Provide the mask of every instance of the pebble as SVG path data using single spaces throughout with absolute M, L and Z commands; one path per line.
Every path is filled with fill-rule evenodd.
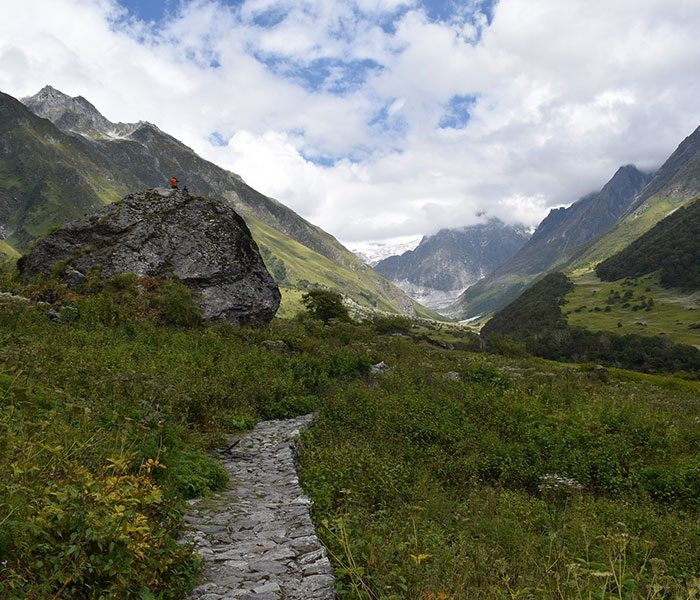
M 188 526 L 181 542 L 193 544 L 204 563 L 200 585 L 192 591 L 190 598 L 200 600 L 335 600 L 333 571 L 325 549 L 318 538 L 310 516 L 311 499 L 303 494 L 296 471 L 294 437 L 312 422 L 313 415 L 306 415 L 292 419 L 261 422 L 230 451 L 221 455 L 223 464 L 230 474 L 232 483 L 229 489 L 211 498 L 192 501 L 185 519 Z

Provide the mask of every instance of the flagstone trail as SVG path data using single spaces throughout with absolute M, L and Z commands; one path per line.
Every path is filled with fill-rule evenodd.
M 200 600 L 330 600 L 335 598 L 332 569 L 325 551 L 318 538 L 310 516 L 311 501 L 301 490 L 295 466 L 294 439 L 301 429 L 309 426 L 313 417 L 308 415 L 292 419 L 261 422 L 237 444 L 221 455 L 223 463 L 231 475 L 231 485 L 229 489 L 210 498 L 191 501 L 191 509 L 185 518 L 188 526 L 183 540 L 195 543 L 196 550 L 205 562 L 201 584 L 193 590 L 191 597 Z

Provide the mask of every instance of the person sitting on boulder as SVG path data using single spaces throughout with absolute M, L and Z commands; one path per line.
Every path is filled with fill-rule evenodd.
M 177 190 L 178 188 L 178 182 L 177 178 L 173 176 L 170 181 L 171 185 L 171 187 L 173 190 Z

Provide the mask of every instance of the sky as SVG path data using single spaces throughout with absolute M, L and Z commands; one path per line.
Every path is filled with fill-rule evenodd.
M 276 198 L 347 244 L 429 234 L 441 228 L 475 224 L 491 217 L 534 227 L 552 207 L 567 205 L 589 192 L 601 188 L 619 166 L 632 163 L 644 170 L 654 170 L 700 123 L 700 3 L 696 0 L 48 0 L 23 0 L 21 4 L 0 1 L 0 90 L 17 97 L 34 94 L 47 83 L 68 94 L 85 96 L 112 122 L 147 120 L 186 143 L 202 156 L 241 175 L 252 186 Z

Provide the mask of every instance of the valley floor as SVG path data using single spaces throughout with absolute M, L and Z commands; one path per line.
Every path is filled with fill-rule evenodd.
M 189 498 L 212 496 L 227 487 L 230 476 L 209 453 L 230 435 L 250 430 L 260 421 L 317 413 L 313 427 L 301 433 L 299 449 L 301 487 L 313 501 L 312 517 L 335 569 L 337 596 L 342 599 L 470 600 L 476 598 L 688 597 L 697 592 L 700 573 L 700 381 L 611 369 L 601 372 L 584 365 L 566 365 L 529 357 L 505 357 L 478 352 L 468 334 L 401 324 L 322 323 L 310 318 L 278 320 L 259 328 L 173 324 L 183 317 L 162 300 L 163 288 L 147 289 L 124 277 L 82 296 L 49 282 L 20 286 L 10 273 L 0 276 L 0 291 L 28 296 L 29 300 L 0 296 L 0 597 L 16 600 L 28 598 L 184 598 L 196 583 L 200 567 L 192 547 L 178 543 Z

